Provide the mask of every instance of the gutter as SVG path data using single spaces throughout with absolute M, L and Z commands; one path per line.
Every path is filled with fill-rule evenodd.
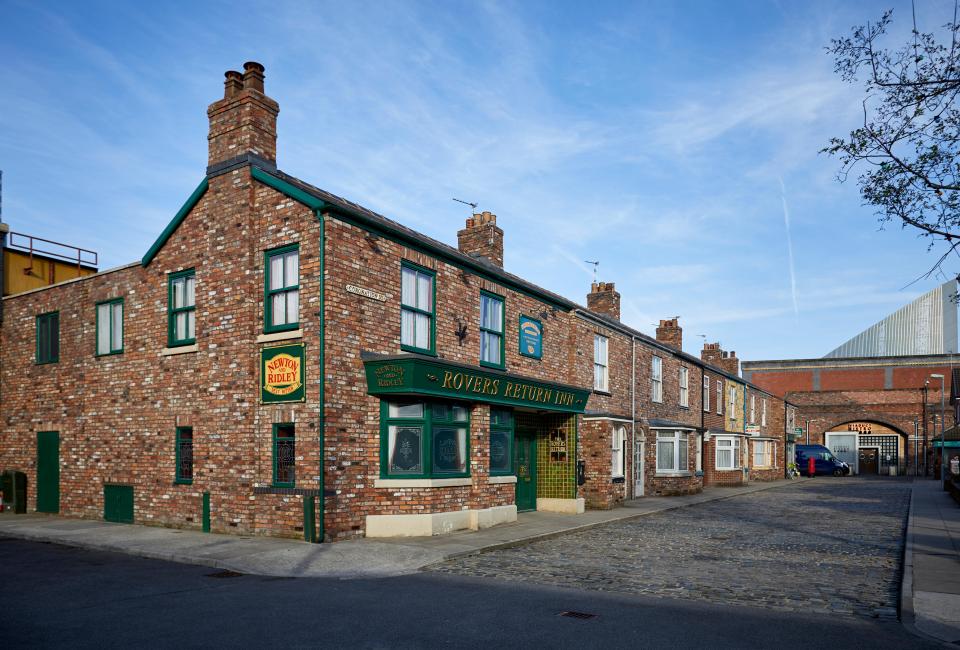
M 632 498 L 636 498 L 636 478 L 638 474 L 637 462 L 636 443 L 636 338 L 631 336 L 631 366 L 632 364 L 631 389 L 631 451 L 633 474 L 630 487 L 630 493 Z M 643 469 L 644 458 L 640 457 L 640 470 L 641 484 L 646 480 L 642 473 Z

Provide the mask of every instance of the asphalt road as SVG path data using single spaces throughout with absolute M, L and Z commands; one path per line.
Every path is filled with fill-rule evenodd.
M 908 633 L 898 622 L 838 616 L 780 612 L 759 608 L 601 592 L 498 580 L 435 574 L 373 580 L 282 579 L 256 576 L 213 577 L 214 569 L 0 537 L 0 648 L 67 646 L 72 648 L 155 647 L 463 647 L 484 644 L 549 647 L 790 648 L 938 648 Z M 595 618 L 579 619 L 560 616 L 565 610 L 596 614 Z

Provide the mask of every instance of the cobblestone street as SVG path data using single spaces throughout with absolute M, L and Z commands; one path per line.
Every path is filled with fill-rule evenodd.
M 438 572 L 597 590 L 746 605 L 808 613 L 835 613 L 863 617 L 896 618 L 903 537 L 911 486 L 900 479 L 826 478 L 612 524 L 534 544 L 457 559 L 431 568 Z

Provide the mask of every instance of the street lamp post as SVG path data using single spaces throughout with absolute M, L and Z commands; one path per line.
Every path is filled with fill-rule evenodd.
M 946 489 L 945 446 L 944 440 L 945 422 L 944 416 L 945 408 L 945 378 L 943 374 L 938 373 L 934 373 L 929 376 L 934 379 L 939 379 L 941 384 L 941 402 L 940 425 L 941 457 L 941 472 L 940 476 L 943 488 Z

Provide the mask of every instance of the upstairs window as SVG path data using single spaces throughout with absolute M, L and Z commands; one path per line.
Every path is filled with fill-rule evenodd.
M 755 395 L 750 395 L 750 424 L 756 424 L 756 410 Z
M 595 333 L 594 348 L 594 389 L 600 391 L 609 392 L 608 359 L 608 341 L 607 337 Z
M 728 416 L 731 421 L 736 420 L 736 404 L 737 392 L 735 388 L 731 387 L 728 392 L 729 396 Z
M 401 270 L 401 349 L 434 354 L 435 308 L 435 272 L 404 263 Z
M 268 333 L 295 329 L 299 328 L 299 245 L 295 244 L 265 253 L 265 324 L 264 331 Z
M 168 275 L 168 346 L 188 345 L 195 342 L 195 271 L 191 269 Z
M 710 378 L 707 376 L 703 376 L 703 403 L 702 407 L 704 412 L 710 412 L 710 392 L 711 388 L 710 383 Z
M 96 309 L 96 352 L 98 356 L 123 353 L 123 299 L 116 299 L 97 304 Z
M 688 381 L 689 377 L 688 372 L 688 368 L 682 366 L 679 370 L 680 393 L 679 398 L 681 407 L 689 407 L 689 388 Z
M 35 356 L 36 364 L 56 363 L 59 359 L 59 312 L 53 312 L 36 316 L 36 347 Z
M 716 411 L 718 415 L 723 415 L 723 398 L 722 381 L 718 379 L 716 382 Z
M 622 426 L 615 426 L 612 433 L 611 455 L 612 459 L 612 463 L 611 474 L 613 478 L 620 478 L 624 477 L 625 460 L 625 448 L 626 429 Z
M 656 356 L 652 356 L 651 377 L 651 398 L 653 402 L 662 402 L 663 396 L 662 365 L 662 358 Z
M 767 400 L 763 397 L 761 404 L 761 426 L 767 426 Z
M 486 292 L 482 292 L 480 298 L 480 357 L 481 365 L 499 368 L 504 368 L 504 301 L 502 297 Z

